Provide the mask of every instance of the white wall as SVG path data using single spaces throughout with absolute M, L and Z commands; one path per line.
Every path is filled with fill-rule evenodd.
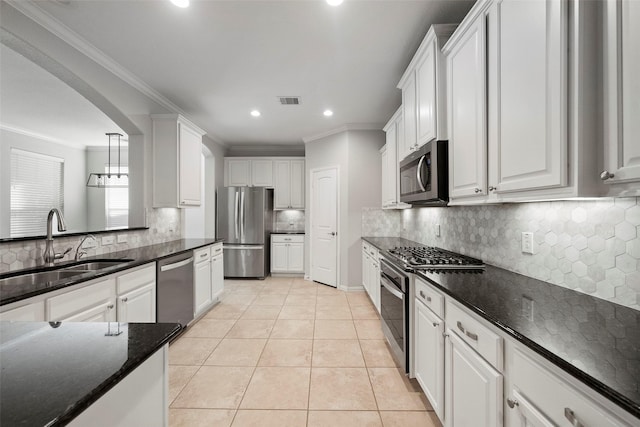
M 311 207 L 311 173 L 312 169 L 334 166 L 339 166 L 339 203 L 338 224 L 339 270 L 338 285 L 342 288 L 356 288 L 361 286 L 361 251 L 360 236 L 363 207 L 380 206 L 381 202 L 380 186 L 381 178 L 381 163 L 378 151 L 384 143 L 385 138 L 383 131 L 359 131 L 351 130 L 328 136 L 305 144 L 306 176 L 306 206 Z M 309 249 L 310 239 L 305 242 L 305 275 L 310 276 L 310 253 Z M 305 214 L 305 228 L 309 234 L 311 213 Z
M 87 173 L 84 150 L 43 140 L 2 129 L 0 133 L 0 220 L 0 237 L 9 237 L 10 233 L 10 155 L 12 147 L 32 152 L 43 154 L 64 159 L 64 213 L 68 231 L 85 231 L 87 226 L 87 208 L 86 187 Z

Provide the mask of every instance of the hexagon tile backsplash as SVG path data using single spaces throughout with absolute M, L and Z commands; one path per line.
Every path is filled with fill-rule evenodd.
M 96 235 L 99 242 L 102 237 L 113 235 L 117 243 L 117 236 L 126 234 L 127 242 L 103 246 L 99 243 L 96 247 L 87 250 L 87 256 L 98 255 L 175 240 L 182 238 L 182 209 L 163 208 L 161 209 L 152 209 L 148 211 L 148 229 L 132 231 L 121 230 L 110 233 L 103 233 Z M 42 253 L 45 247 L 45 239 L 18 241 L 7 243 L 0 243 L 0 273 L 26 268 L 33 267 L 42 262 Z M 71 260 L 75 255 L 75 249 L 83 236 L 59 237 L 54 237 L 54 248 L 56 252 L 63 252 L 70 246 L 73 250 L 66 255 L 64 260 Z
M 636 309 L 640 309 L 640 198 L 607 198 L 595 200 L 540 202 L 533 203 L 410 209 L 402 211 L 363 209 L 362 236 L 399 236 L 427 245 L 436 246 L 483 259 L 486 263 L 588 294 Z M 534 255 L 521 253 L 521 232 L 534 232 Z M 440 224 L 441 236 L 436 238 L 436 224 Z

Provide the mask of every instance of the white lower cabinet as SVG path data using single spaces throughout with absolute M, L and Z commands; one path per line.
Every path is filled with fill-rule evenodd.
M 116 291 L 115 278 L 109 278 L 89 285 L 48 299 L 46 301 L 47 321 L 102 322 L 116 321 Z
M 527 355 L 528 351 L 517 348 L 511 348 L 508 354 L 508 367 L 509 371 L 508 388 L 506 395 L 506 418 L 509 426 L 525 427 L 534 426 L 557 426 L 608 427 L 620 427 L 633 425 L 624 422 L 615 415 L 555 374 L 549 369 L 536 362 L 533 355 Z
M 438 417 L 442 420 L 444 419 L 444 352 L 445 348 L 444 329 L 444 321 L 437 316 L 421 302 L 416 297 L 414 314 L 415 324 L 415 377 L 425 393 Z
M 499 427 L 503 425 L 503 376 L 457 335 L 455 331 L 448 329 L 448 337 L 446 347 L 445 369 L 446 373 L 446 405 L 445 426 L 450 427 Z
M 211 247 L 211 291 L 212 299 L 214 302 L 218 300 L 224 290 L 224 271 L 223 248 L 222 243 L 219 243 Z
M 380 311 L 380 274 L 379 253 L 377 249 L 365 242 L 363 242 L 362 271 L 362 283 L 365 290 L 379 313 Z
M 0 313 L 0 321 L 45 321 L 45 308 L 44 299 L 39 301 L 27 301 L 24 305 L 6 310 Z
M 205 248 L 194 250 L 194 315 L 196 317 L 205 311 L 213 302 L 211 284 L 211 259 L 210 247 L 205 247 Z
M 116 278 L 117 296 L 117 321 L 122 322 L 153 323 L 156 321 L 156 279 L 155 262 L 142 268 L 120 275 Z
M 281 235 L 275 234 L 271 236 L 271 273 L 304 273 L 304 235 Z

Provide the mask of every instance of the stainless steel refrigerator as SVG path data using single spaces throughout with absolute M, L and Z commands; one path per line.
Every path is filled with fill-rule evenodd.
M 217 237 L 223 239 L 224 267 L 224 276 L 231 278 L 265 278 L 269 272 L 270 261 L 269 240 L 273 222 L 273 189 L 258 187 L 223 187 L 218 192 L 217 215 Z

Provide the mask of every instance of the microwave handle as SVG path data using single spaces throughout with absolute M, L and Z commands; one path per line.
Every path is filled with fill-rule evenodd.
M 424 193 L 426 189 L 423 183 L 422 184 L 421 175 L 422 165 L 424 161 L 426 156 L 424 154 L 420 159 L 417 167 L 416 174 L 417 181 L 419 186 Z

